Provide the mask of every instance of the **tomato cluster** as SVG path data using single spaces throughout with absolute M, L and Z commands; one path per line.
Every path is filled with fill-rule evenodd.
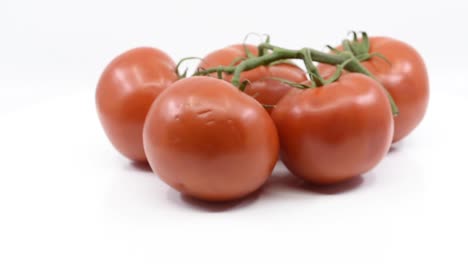
M 182 193 L 207 201 L 227 201 L 241 198 L 260 188 L 271 174 L 279 157 L 293 174 L 313 184 L 332 184 L 341 182 L 368 171 L 377 165 L 384 157 L 392 144 L 408 135 L 423 118 L 427 106 L 429 93 L 427 72 L 422 58 L 413 48 L 403 42 L 388 38 L 368 38 L 364 33 L 362 38 L 344 42 L 331 53 L 324 53 L 312 49 L 290 50 L 270 45 L 269 40 L 257 46 L 242 44 L 234 45 L 212 52 L 203 58 L 194 75 L 190 77 L 179 76 L 176 64 L 166 53 L 154 48 L 136 48 L 121 54 L 108 65 L 102 74 L 97 87 L 96 98 L 98 114 L 105 132 L 116 149 L 129 159 L 149 163 L 154 172 L 165 182 Z M 303 60 L 306 66 L 304 70 L 292 63 L 293 58 Z M 316 67 L 313 61 L 321 63 Z

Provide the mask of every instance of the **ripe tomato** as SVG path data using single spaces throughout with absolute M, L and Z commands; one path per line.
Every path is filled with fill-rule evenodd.
M 159 93 L 178 78 L 175 72 L 175 64 L 169 56 L 163 52 L 157 49 L 144 47 L 130 50 L 120 55 L 111 62 L 105 69 L 101 76 L 97 86 L 96 97 L 96 102 L 99 118 L 106 134 L 116 149 L 129 159 L 137 161 L 146 161 L 142 140 L 142 133 L 144 121 L 148 111 L 151 105 Z
M 374 80 L 362 74 L 352 73 L 341 77 L 337 82 L 321 87 L 302 90 L 295 89 L 289 93 L 281 100 L 273 111 L 272 117 L 277 127 L 281 146 L 281 157 L 284 163 L 292 173 L 315 184 L 328 184 L 337 183 L 363 173 L 374 167 L 386 154 L 390 146 L 393 133 L 393 118 L 389 102 L 381 85 Z
M 427 108 L 429 96 L 429 84 L 427 71 L 423 60 L 416 50 L 407 44 L 397 40 L 385 37 L 373 37 L 368 39 L 370 40 L 370 49 L 369 53 L 379 53 L 386 57 L 390 64 L 378 57 L 374 57 L 362 63 L 383 85 L 393 97 L 400 111 L 399 115 L 395 117 L 395 129 L 393 142 L 397 142 L 407 136 L 410 132 L 416 128 L 423 118 Z M 319 71 L 325 76 L 329 76 L 335 67 L 324 64 L 319 64 Z M 342 50 L 342 46 L 338 48 Z
M 279 63 L 268 67 L 262 66 L 245 72 L 241 74 L 241 81 L 245 80 L 249 80 L 250 84 L 246 87 L 245 92 L 253 97 L 262 104 L 274 106 L 284 95 L 292 89 L 292 87 L 272 78 L 279 78 L 298 83 L 308 80 L 304 71 L 298 67 L 289 63 Z M 199 66 L 199 68 L 205 69 L 220 66 L 228 66 L 240 58 L 247 58 L 246 47 L 253 55 L 258 56 L 258 50 L 256 46 L 250 45 L 237 44 L 213 52 L 209 54 L 204 58 Z M 228 74 L 223 74 L 223 79 L 230 82 L 233 76 Z M 272 108 L 267 108 L 270 113 Z M 212 74 L 212 76 L 216 76 L 216 74 Z
M 246 87 L 245 92 L 253 97 L 263 105 L 275 106 L 284 96 L 294 88 L 278 80 L 272 79 L 272 77 L 284 79 L 296 83 L 301 83 L 307 80 L 307 76 L 303 70 L 296 66 L 288 63 L 280 63 L 268 67 L 268 75 L 251 83 L 251 84 Z M 273 108 L 266 108 L 268 112 L 271 112 Z
M 258 102 L 243 93 L 229 83 L 212 77 L 203 76 L 184 79 L 174 83 L 156 99 L 150 110 L 145 123 L 143 136 L 145 149 L 150 166 L 165 182 L 180 192 L 200 199 L 214 201 L 226 201 L 243 197 L 258 189 L 270 175 L 278 158 L 279 146 L 278 136 L 273 122 L 268 114 Z

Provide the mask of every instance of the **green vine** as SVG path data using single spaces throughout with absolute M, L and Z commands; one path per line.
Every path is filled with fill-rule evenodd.
M 375 56 L 387 60 L 381 54 L 375 53 L 369 54 L 370 46 L 367 34 L 363 31 L 361 40 L 359 40 L 356 32 L 352 32 L 353 36 L 353 40 L 343 40 L 343 52 L 332 48 L 333 53 L 326 53 L 310 48 L 303 48 L 298 50 L 288 49 L 270 44 L 269 35 L 266 40 L 258 46 L 259 56 L 253 56 L 251 55 L 244 59 L 239 61 L 238 65 L 221 66 L 205 69 L 201 69 L 195 72 L 194 76 L 203 75 L 208 75 L 213 73 L 217 73 L 219 78 L 221 73 L 232 74 L 233 76 L 231 81 L 234 86 L 244 90 L 248 82 L 241 82 L 241 73 L 262 66 L 273 64 L 279 61 L 298 59 L 303 61 L 311 82 L 311 86 L 299 86 L 302 88 L 313 88 L 323 86 L 331 83 L 339 79 L 343 70 L 364 74 L 376 80 L 376 79 L 360 62 L 371 58 Z M 323 63 L 338 66 L 335 74 L 326 81 L 319 73 L 313 62 Z M 387 91 L 393 114 L 398 115 L 399 111 L 391 95 Z M 297 84 L 292 86 L 299 87 Z

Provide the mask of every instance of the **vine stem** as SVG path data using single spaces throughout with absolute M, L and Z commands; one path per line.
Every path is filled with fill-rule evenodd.
M 302 51 L 308 53 L 313 61 L 333 65 L 338 65 L 342 64 L 346 62 L 350 59 L 354 58 L 353 54 L 349 52 L 343 52 L 339 54 L 332 54 L 323 52 L 310 48 L 303 48 Z M 359 60 L 356 59 L 346 64 L 345 69 L 351 72 L 357 72 L 365 74 L 372 77 L 372 74 L 364 67 L 360 64 Z M 274 52 L 283 50 L 293 52 L 301 52 L 299 51 L 286 49 L 281 47 L 275 46 L 268 43 L 261 43 L 260 47 L 268 49 Z M 312 73 L 319 75 L 316 71 Z M 302 57 L 298 59 L 303 59 Z
M 378 81 L 360 62 L 351 52 L 342 52 L 338 54 L 332 54 L 323 52 L 310 48 L 305 48 L 298 50 L 288 49 L 272 45 L 266 42 L 259 45 L 259 50 L 271 50 L 270 54 L 265 52 L 262 56 L 248 58 L 244 60 L 236 66 L 221 66 L 198 71 L 193 75 L 207 75 L 213 73 L 218 73 L 222 72 L 234 75 L 231 81 L 234 86 L 238 87 L 242 84 L 240 80 L 241 73 L 258 67 L 268 65 L 279 60 L 296 59 L 300 59 L 304 61 L 308 72 L 311 77 L 312 84 L 323 85 L 325 82 L 318 72 L 317 68 L 313 65 L 313 61 L 333 65 L 344 65 L 344 69 L 350 72 L 355 72 L 364 74 Z M 391 95 L 386 91 L 394 116 L 399 114 L 398 108 Z
M 240 76 L 242 72 L 250 70 L 262 65 L 267 65 L 276 61 L 286 59 L 301 59 L 301 51 L 283 49 L 279 49 L 275 50 L 271 53 L 266 54 L 260 57 L 255 57 L 245 60 L 238 65 L 235 69 L 233 73 L 232 84 L 238 88 L 240 84 Z
M 344 52 L 340 54 L 330 54 L 309 48 L 305 48 L 300 50 L 295 50 L 287 49 L 271 45 L 272 44 L 262 43 L 259 48 L 271 50 L 273 52 L 258 57 L 254 57 L 246 59 L 236 66 L 221 66 L 200 70 L 194 73 L 194 76 L 207 75 L 221 71 L 228 74 L 233 74 L 232 84 L 238 88 L 240 84 L 240 75 L 242 72 L 250 70 L 263 65 L 267 65 L 276 61 L 291 59 L 305 59 L 306 53 L 311 57 L 312 61 L 333 65 L 340 65 L 355 57 L 350 53 Z M 346 64 L 345 69 L 351 72 L 357 72 L 372 76 L 370 72 L 359 63 L 360 62 L 356 59 Z M 320 76 L 316 68 L 312 64 L 307 67 L 311 67 L 311 71 L 318 76 Z
M 206 69 L 199 70 L 194 73 L 193 76 L 201 76 L 208 75 L 214 73 L 223 72 L 229 74 L 233 74 L 236 68 L 236 66 L 216 66 L 218 67 L 214 67 Z

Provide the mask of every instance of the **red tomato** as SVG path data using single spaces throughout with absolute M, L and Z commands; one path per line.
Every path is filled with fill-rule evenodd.
M 369 60 L 362 63 L 383 85 L 393 97 L 400 111 L 399 115 L 395 117 L 395 129 L 393 142 L 397 142 L 407 136 L 410 132 L 416 128 L 423 118 L 427 108 L 429 96 L 429 84 L 427 71 L 423 60 L 416 50 L 407 44 L 394 39 L 383 37 L 373 37 L 369 39 L 370 41 L 370 49 L 369 53 L 379 53 L 386 57 L 391 64 L 389 64 L 380 58 L 374 57 Z M 324 64 L 319 64 L 319 70 L 325 76 L 330 76 L 336 67 Z M 342 46 L 338 48 L 342 50 Z
M 176 82 L 160 95 L 153 104 L 146 119 L 143 136 L 145 149 L 149 163 L 157 175 L 168 184 L 180 192 L 200 199 L 212 201 L 226 201 L 243 197 L 258 189 L 267 179 L 271 173 L 277 160 L 279 148 L 278 136 L 273 122 L 268 114 L 258 102 L 243 93 L 229 83 L 215 78 L 203 76 L 184 79 Z
M 116 149 L 129 159 L 137 161 L 146 161 L 142 140 L 142 133 L 144 121 L 148 111 L 151 105 L 159 93 L 178 78 L 175 72 L 175 64 L 171 58 L 163 52 L 157 49 L 144 47 L 130 50 L 122 54 L 113 60 L 106 68 L 102 74 L 97 86 L 96 97 L 96 102 L 99 118 L 106 134 Z
M 307 76 L 303 70 L 296 66 L 288 63 L 283 63 L 277 64 L 268 67 L 268 75 L 251 83 L 251 85 L 246 86 L 245 92 L 253 97 L 263 105 L 275 106 L 284 96 L 294 88 L 291 86 L 274 79 L 271 77 L 284 79 L 292 82 L 301 83 L 307 80 Z M 271 112 L 273 108 L 266 108 L 268 112 Z
M 282 63 L 266 67 L 263 66 L 241 73 L 241 81 L 245 80 L 249 80 L 250 84 L 246 87 L 245 92 L 253 97 L 262 104 L 274 106 L 284 95 L 293 88 L 289 85 L 285 84 L 280 81 L 271 78 L 279 78 L 298 83 L 300 83 L 307 80 L 307 76 L 303 70 L 296 66 L 288 63 Z M 240 58 L 247 58 L 246 47 L 253 55 L 258 56 L 258 50 L 256 46 L 250 45 L 237 44 L 213 52 L 209 54 L 204 58 L 199 66 L 199 68 L 205 69 L 220 66 L 228 66 Z M 230 82 L 232 78 L 232 75 L 223 74 L 223 79 Z M 268 108 L 269 113 L 272 108 Z M 212 74 L 212 76 L 216 76 L 216 74 Z
M 389 102 L 381 85 L 372 79 L 362 74 L 351 73 L 341 77 L 339 81 L 322 87 L 302 90 L 296 89 L 289 93 L 281 100 L 273 111 L 272 117 L 277 127 L 281 146 L 281 157 L 284 163 L 292 173 L 315 184 L 330 184 L 337 183 L 366 172 L 375 166 L 386 154 L 390 146 L 393 133 L 393 118 Z

